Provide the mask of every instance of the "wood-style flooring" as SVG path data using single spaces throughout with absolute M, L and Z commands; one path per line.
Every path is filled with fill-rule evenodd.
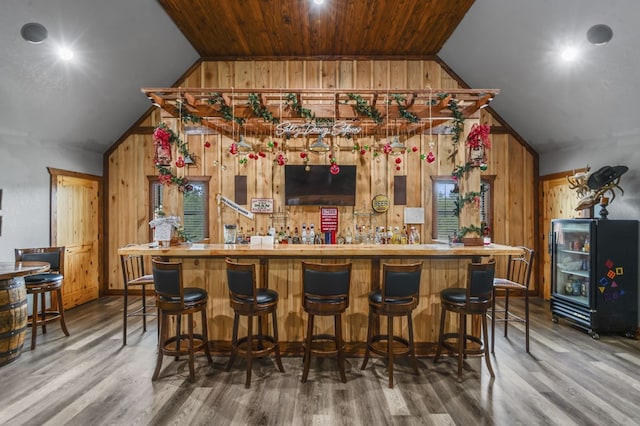
M 557 324 L 552 323 L 547 302 L 534 301 L 532 305 L 531 354 L 525 354 L 522 326 L 510 327 L 509 340 L 498 334 L 493 362 L 497 377 L 491 381 L 482 358 L 471 358 L 466 361 L 462 384 L 457 382 L 455 359 L 446 357 L 434 365 L 431 358 L 419 358 L 420 376 L 413 375 L 409 362 L 400 362 L 395 371 L 395 389 L 388 389 L 385 363 L 375 357 L 364 372 L 360 370 L 361 358 L 347 358 L 347 384 L 340 383 L 335 360 L 313 360 L 308 382 L 301 384 L 302 360 L 297 357 L 283 358 L 286 373 L 279 373 L 272 358 L 256 361 L 251 389 L 244 388 L 244 362 L 239 359 L 229 373 L 223 371 L 227 357 L 214 357 L 214 365 L 208 365 L 204 356 L 197 357 L 196 383 L 189 383 L 187 362 L 166 357 L 159 381 L 151 382 L 156 357 L 156 327 L 153 319 L 147 332 L 142 334 L 141 318 L 130 318 L 128 344 L 122 347 L 121 324 L 122 297 L 109 297 L 67 311 L 67 322 L 71 337 L 65 337 L 57 324 L 50 324 L 47 335 L 39 335 L 37 349 L 31 352 L 26 344 L 21 358 L 0 368 L 0 425 L 145 425 L 149 424 L 206 425 L 494 425 L 640 425 L 640 342 L 620 336 L 601 336 L 599 342 L 562 320 Z M 521 302 L 515 301 L 515 309 L 521 308 Z

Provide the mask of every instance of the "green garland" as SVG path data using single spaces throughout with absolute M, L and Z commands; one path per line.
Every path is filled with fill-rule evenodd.
M 253 113 L 257 116 L 263 118 L 264 122 L 269 122 L 275 125 L 279 123 L 278 118 L 274 117 L 272 113 L 268 110 L 266 106 L 261 105 L 260 100 L 257 94 L 253 93 L 249 93 L 248 98 L 248 103 L 252 109 Z
M 482 185 L 480 192 L 472 191 L 467 193 L 463 196 L 459 194 L 457 198 L 454 202 L 455 206 L 454 211 L 454 216 L 459 216 L 462 209 L 466 205 L 474 202 L 477 197 L 481 197 L 486 191 Z
M 464 227 L 464 226 L 459 229 L 458 233 L 458 237 L 461 238 L 470 233 L 475 233 L 478 237 L 483 235 L 484 230 L 480 227 L 472 224 L 466 227 Z
M 315 119 L 315 115 L 310 109 L 304 108 L 298 100 L 297 94 L 292 93 L 288 93 L 285 97 L 286 101 L 285 104 L 294 112 L 298 115 L 303 117 L 309 121 L 313 121 Z
M 402 104 L 406 99 L 405 97 L 399 94 L 391 94 L 390 96 L 396 103 L 399 109 L 399 115 L 406 120 L 411 123 L 416 123 L 420 120 L 418 117 L 407 110 Z
M 465 173 L 469 172 L 474 166 L 469 162 L 468 162 L 463 165 L 459 165 L 455 167 L 451 175 L 453 180 L 455 181 L 459 181 Z
M 219 112 L 220 112 L 224 120 L 228 122 L 235 121 L 239 126 L 243 126 L 246 120 L 241 117 L 234 116 L 232 108 L 228 105 L 226 103 L 223 96 L 216 92 L 213 92 L 207 102 L 207 103 L 211 105 L 218 105 L 220 108 Z
M 194 124 L 201 124 L 202 122 L 202 118 L 186 110 L 184 106 L 183 102 L 177 102 L 177 108 L 182 121 L 185 124 L 190 122 Z
M 362 115 L 366 116 L 373 120 L 375 123 L 379 125 L 383 123 L 383 119 L 379 110 L 372 106 L 368 104 L 366 100 L 359 95 L 351 93 L 346 95 L 352 100 L 356 101 L 355 107 L 357 112 Z

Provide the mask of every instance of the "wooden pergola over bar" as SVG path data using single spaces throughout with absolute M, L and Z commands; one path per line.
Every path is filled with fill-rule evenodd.
M 468 118 L 487 105 L 499 93 L 499 89 L 472 89 L 380 90 L 355 89 L 343 90 L 313 89 L 287 89 L 175 88 L 143 88 L 142 92 L 155 104 L 172 116 L 186 122 L 195 120 L 216 132 L 230 136 L 241 126 L 245 132 L 260 134 L 273 134 L 274 128 L 284 122 L 302 124 L 314 122 L 317 126 L 330 125 L 336 122 L 347 122 L 362 129 L 361 134 L 366 136 L 373 135 L 421 134 L 429 131 L 434 134 L 447 133 L 447 129 L 440 125 L 456 118 Z

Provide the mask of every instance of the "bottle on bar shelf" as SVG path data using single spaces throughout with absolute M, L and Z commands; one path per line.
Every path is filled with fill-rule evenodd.
M 292 243 L 295 244 L 300 244 L 301 242 L 301 240 L 299 232 L 298 227 L 295 227 L 294 229 L 294 233 L 292 239 Z
M 345 240 L 345 244 L 352 244 L 353 242 L 353 236 L 350 227 L 348 227 L 346 231 Z
M 309 230 L 307 234 L 307 243 L 312 245 L 315 244 L 315 237 L 316 237 L 314 224 L 310 224 L 310 226 Z
M 405 227 L 404 225 L 400 235 L 401 242 L 400 240 L 401 245 L 402 244 L 408 244 L 408 237 L 406 229 L 406 225 Z
M 300 242 L 302 244 L 307 244 L 307 226 L 304 222 L 302 225 L 302 226 Z

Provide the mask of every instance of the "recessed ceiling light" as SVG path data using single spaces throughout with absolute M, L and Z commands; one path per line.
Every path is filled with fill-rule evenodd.
M 41 43 L 48 37 L 48 32 L 46 28 L 41 24 L 32 22 L 23 25 L 21 29 L 21 35 L 26 41 L 30 43 L 37 44 Z
M 66 61 L 68 61 L 72 59 L 74 55 L 73 51 L 71 49 L 64 47 L 62 47 L 58 49 L 58 54 L 60 58 Z
M 324 1 L 326 0 L 313 0 L 314 3 L 318 5 L 324 4 Z
M 561 51 L 560 55 L 562 59 L 568 62 L 571 61 L 575 60 L 578 56 L 579 53 L 577 49 L 573 47 L 567 47 Z
M 587 32 L 587 38 L 589 42 L 595 45 L 603 45 L 607 43 L 612 39 L 613 33 L 612 29 L 608 26 L 603 24 L 598 24 L 591 27 Z

